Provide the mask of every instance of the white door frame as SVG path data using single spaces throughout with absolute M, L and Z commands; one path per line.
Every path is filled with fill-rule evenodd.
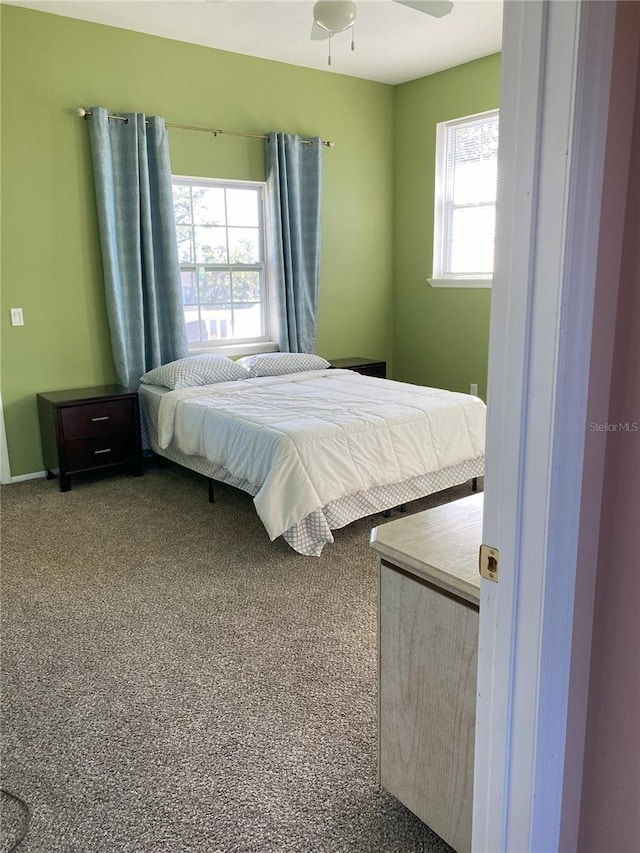
M 504 19 L 496 272 L 493 280 L 490 341 L 487 446 L 483 542 L 500 549 L 498 584 L 482 580 L 480 618 L 473 849 L 482 853 L 493 851 L 556 851 L 560 849 L 566 745 L 570 674 L 573 666 L 588 666 L 590 647 L 571 648 L 575 612 L 576 572 L 598 240 L 616 3 L 582 0 L 506 0 Z M 563 826 L 563 850 L 577 849 L 577 811 L 573 826 Z

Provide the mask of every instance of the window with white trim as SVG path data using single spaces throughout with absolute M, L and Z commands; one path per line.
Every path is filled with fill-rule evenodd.
M 182 295 L 189 348 L 193 352 L 224 348 L 226 352 L 246 352 L 255 344 L 265 351 L 271 341 L 270 297 L 265 256 L 264 209 L 264 184 L 255 182 L 173 177 L 173 197 L 182 285 Z
M 435 286 L 490 286 L 493 274 L 494 262 L 499 112 L 495 110 L 437 124 L 436 145 L 436 180 L 435 195 L 433 279 L 428 280 Z

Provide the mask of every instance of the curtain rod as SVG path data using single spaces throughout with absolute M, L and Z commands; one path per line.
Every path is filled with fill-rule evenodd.
M 222 134 L 250 138 L 267 139 L 267 135 L 201 127 L 181 124 L 165 122 L 166 127 L 210 133 L 215 137 Z M 82 118 L 86 118 L 92 115 L 92 112 L 80 106 L 76 111 L 77 115 Z M 109 114 L 107 118 L 122 121 L 129 120 L 123 116 Z M 334 147 L 334 142 L 321 140 L 323 146 L 330 148 Z M 312 140 L 301 140 L 306 144 L 313 144 Z

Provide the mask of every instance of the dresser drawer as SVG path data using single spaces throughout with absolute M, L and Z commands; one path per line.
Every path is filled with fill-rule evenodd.
M 137 444 L 130 432 L 125 432 L 106 435 L 91 436 L 64 441 L 65 471 L 72 472 L 86 470 L 108 465 L 128 462 L 134 460 L 137 454 Z
M 130 397 L 119 400 L 112 400 L 89 402 L 84 404 L 62 407 L 60 411 L 64 440 L 84 436 L 101 435 L 129 430 L 134 423 L 135 412 L 134 407 L 134 402 Z

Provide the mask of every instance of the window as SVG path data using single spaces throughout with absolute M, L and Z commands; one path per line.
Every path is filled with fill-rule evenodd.
M 428 280 L 435 286 L 490 286 L 493 272 L 494 258 L 498 133 L 499 119 L 497 110 L 437 124 L 433 279 Z
M 270 348 L 270 305 L 265 258 L 264 219 L 264 184 L 248 182 L 228 182 L 206 179 L 175 177 L 173 181 L 173 194 L 185 320 L 190 351 L 213 350 L 224 346 L 226 352 L 251 352 L 251 344 L 258 344 L 262 351 Z

